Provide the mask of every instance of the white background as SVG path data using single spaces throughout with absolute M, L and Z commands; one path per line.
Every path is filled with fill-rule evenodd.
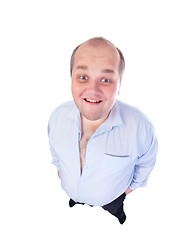
M 185 50 L 184 24 L 185 20 L 183 1 L 177 0 L 171 1 L 159 0 L 121 1 L 96 0 L 90 1 L 86 0 L 50 1 L 44 0 L 18 1 L 1 0 L 0 7 L 0 138 L 0 240 L 15 239 L 132 239 L 185 239 L 184 229 L 184 205 L 185 201 L 184 186 L 184 157 L 185 116 L 184 112 Z M 124 225 L 120 225 L 117 219 L 98 207 L 76 206 L 70 210 L 68 206 L 68 196 L 62 191 L 55 167 L 50 163 L 51 159 L 47 135 L 47 124 L 49 116 L 56 106 L 72 98 L 70 88 L 69 60 L 73 49 L 82 42 L 94 36 L 103 36 L 111 41 L 123 51 L 126 61 L 126 67 L 119 99 L 141 109 L 153 121 L 159 142 L 159 150 L 156 166 L 149 179 L 148 186 L 143 189 L 139 189 L 127 196 L 125 203 L 125 210 L 127 214 L 127 220 Z

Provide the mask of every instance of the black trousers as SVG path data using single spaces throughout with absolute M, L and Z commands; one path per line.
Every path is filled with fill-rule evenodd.
M 124 201 L 126 197 L 126 194 L 124 193 L 116 199 L 110 203 L 103 206 L 102 207 L 103 209 L 107 211 L 111 214 L 118 218 L 118 219 L 121 225 L 122 224 L 125 222 L 126 218 L 126 216 L 124 210 Z M 83 204 L 84 206 L 84 203 L 75 202 L 74 200 L 70 199 L 69 204 L 70 207 L 72 207 L 77 204 Z

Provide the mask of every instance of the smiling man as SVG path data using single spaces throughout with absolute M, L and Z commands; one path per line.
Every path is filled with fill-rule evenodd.
M 71 58 L 71 71 L 72 81 L 71 88 L 74 101 L 67 102 L 59 106 L 53 113 L 50 118 L 48 128 L 50 146 L 53 159 L 52 163 L 57 167 L 62 187 L 71 198 L 69 204 L 72 208 L 76 203 L 87 204 L 93 206 L 100 206 L 118 218 L 119 222 L 123 224 L 126 218 L 123 208 L 123 202 L 127 194 L 139 187 L 146 186 L 148 177 L 154 166 L 157 152 L 157 142 L 152 124 L 140 111 L 117 100 L 119 94 L 125 63 L 123 55 L 120 50 L 107 40 L 103 38 L 93 38 L 78 46 L 74 51 Z

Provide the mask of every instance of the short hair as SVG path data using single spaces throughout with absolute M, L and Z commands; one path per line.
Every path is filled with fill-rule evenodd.
M 112 46 L 116 49 L 120 57 L 119 71 L 120 77 L 122 80 L 122 76 L 125 68 L 125 60 L 123 54 L 119 48 L 115 47 L 115 45 L 108 40 L 102 37 L 94 37 L 96 38 L 92 38 L 87 41 L 88 42 L 90 41 L 96 45 L 98 45 L 100 43 L 110 44 Z M 71 57 L 70 64 L 70 73 L 72 77 L 72 70 L 73 70 L 75 54 L 78 49 L 83 43 L 79 45 L 73 50 Z

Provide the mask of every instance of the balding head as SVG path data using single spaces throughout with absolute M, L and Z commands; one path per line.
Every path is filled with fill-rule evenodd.
M 116 47 L 115 47 L 113 43 L 112 43 L 108 40 L 104 38 L 100 37 L 96 37 L 96 38 L 89 39 L 89 40 L 81 44 L 75 48 L 72 54 L 70 64 L 70 72 L 72 77 L 72 73 L 74 65 L 75 56 L 76 52 L 81 48 L 79 47 L 86 45 L 90 45 L 96 48 L 103 47 L 101 48 L 105 47 L 112 48 L 112 50 L 116 52 L 119 56 L 120 61 L 119 59 L 118 70 L 120 75 L 120 79 L 121 79 L 124 71 L 125 66 L 125 62 L 124 57 L 121 51 Z

